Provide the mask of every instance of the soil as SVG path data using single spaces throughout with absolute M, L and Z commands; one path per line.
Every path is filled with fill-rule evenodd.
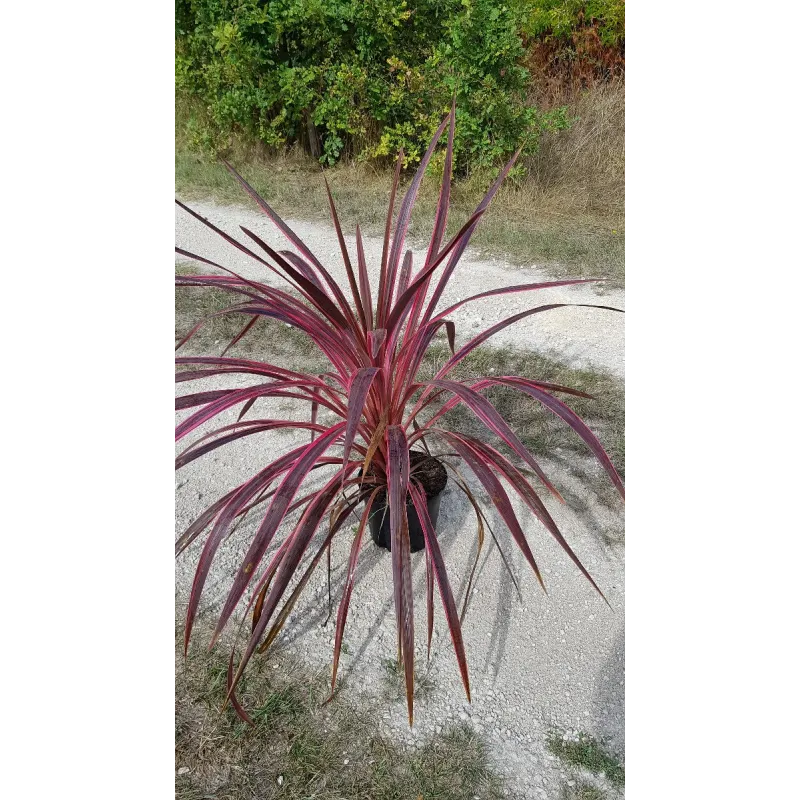
M 443 491 L 447 483 L 447 471 L 440 461 L 422 452 L 411 450 L 410 457 L 411 474 L 422 484 L 428 498 L 434 497 Z
M 411 473 L 415 479 L 421 483 L 428 499 L 439 494 L 444 490 L 447 483 L 447 473 L 443 464 L 437 459 L 423 452 L 411 450 L 409 454 Z M 374 502 L 378 504 L 385 503 L 385 491 L 378 493 Z M 369 468 L 368 474 L 372 475 L 373 469 Z

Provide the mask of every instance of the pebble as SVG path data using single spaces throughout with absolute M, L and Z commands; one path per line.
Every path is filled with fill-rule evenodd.
M 178 776 L 179 775 L 184 775 L 190 772 L 190 768 L 183 766 L 185 767 L 180 767 L 177 771 Z

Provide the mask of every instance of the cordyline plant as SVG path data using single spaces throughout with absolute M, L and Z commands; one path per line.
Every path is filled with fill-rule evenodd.
M 184 642 L 187 648 L 203 587 L 219 545 L 246 514 L 260 504 L 266 510 L 233 581 L 210 644 L 214 644 L 248 589 L 252 593 L 245 613 L 252 611 L 252 631 L 236 668 L 233 650 L 229 661 L 227 698 L 242 718 L 250 720 L 234 691 L 253 653 L 269 648 L 325 551 L 361 502 L 365 505 L 351 545 L 344 588 L 336 620 L 331 686 L 335 688 L 343 634 L 363 537 L 372 506 L 387 496 L 399 653 L 405 676 L 409 721 L 413 724 L 414 638 L 412 580 L 407 503 L 416 510 L 425 539 L 428 653 L 432 635 L 434 582 L 438 589 L 468 700 L 470 689 L 461 625 L 466 604 L 459 614 L 425 501 L 427 497 L 408 453 L 415 443 L 427 450 L 435 438 L 473 471 L 544 589 L 541 574 L 501 479 L 505 481 L 569 555 L 594 588 L 600 591 L 557 527 L 528 477 L 533 473 L 559 502 L 563 499 L 523 444 L 480 390 L 495 386 L 511 387 L 538 402 L 569 425 L 590 448 L 623 496 L 623 485 L 601 444 L 580 418 L 554 394 L 588 395 L 563 386 L 508 375 L 463 382 L 450 377 L 454 366 L 494 334 L 521 319 L 568 304 L 538 305 L 493 325 L 455 350 L 455 327 L 449 316 L 458 308 L 486 297 L 584 283 L 586 279 L 524 284 L 482 292 L 438 311 L 438 303 L 479 221 L 518 156 L 514 155 L 464 226 L 444 245 L 450 193 L 455 115 L 453 108 L 439 127 L 405 195 L 392 229 L 394 204 L 402 159 L 398 159 L 389 204 L 377 292 L 371 288 L 360 230 L 356 227 L 356 268 L 350 260 L 330 191 L 328 197 L 354 305 L 310 249 L 226 161 L 227 168 L 297 251 L 277 251 L 246 227 L 240 228 L 253 243 L 248 248 L 182 204 L 178 205 L 290 286 L 291 292 L 243 277 L 207 259 L 176 247 L 179 254 L 223 270 L 226 274 L 176 277 L 177 286 L 219 287 L 238 297 L 238 302 L 216 314 L 239 314 L 249 319 L 220 357 L 177 357 L 179 382 L 229 374 L 257 375 L 262 381 L 252 386 L 178 396 L 177 410 L 196 409 L 176 427 L 178 441 L 227 410 L 241 405 L 238 421 L 205 433 L 177 457 L 176 468 L 245 436 L 286 428 L 310 430 L 312 439 L 274 460 L 209 507 L 176 542 L 177 555 L 207 531 L 188 604 Z M 305 333 L 331 363 L 330 372 L 307 374 L 255 360 L 224 356 L 262 317 L 276 319 Z M 410 250 L 402 251 L 419 186 L 436 144 L 449 127 L 442 184 L 430 242 L 424 262 L 415 271 Z M 441 417 L 458 404 L 463 404 L 523 462 L 518 466 L 485 441 L 441 427 Z M 309 403 L 309 421 L 244 418 L 259 398 L 291 398 Z M 431 380 L 420 380 L 418 373 L 429 343 L 444 328 L 452 355 Z M 456 485 L 465 493 L 476 514 L 479 553 L 488 519 L 458 468 L 447 463 Z M 302 483 L 319 467 L 329 471 L 322 485 L 300 497 Z M 321 522 L 329 514 L 328 531 L 303 568 L 299 568 Z M 298 522 L 281 535 L 281 525 L 293 511 L 302 511 Z M 257 578 L 260 565 L 272 544 L 279 545 Z M 319 423 L 318 410 L 324 408 L 335 421 Z M 182 347 L 202 326 L 200 321 L 177 346 Z M 279 611 L 293 577 L 299 579 Z

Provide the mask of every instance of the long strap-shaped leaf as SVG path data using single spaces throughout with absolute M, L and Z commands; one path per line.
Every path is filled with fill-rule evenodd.
M 426 600 L 427 622 L 427 645 L 426 658 L 429 663 L 430 656 L 434 622 L 433 587 L 434 582 L 433 567 L 429 550 L 426 549 L 425 553 L 426 561 Z
M 305 429 L 320 432 L 327 430 L 324 426 L 290 420 L 250 420 L 236 423 L 222 427 L 200 438 L 176 457 L 175 468 L 178 469 L 207 453 L 238 439 L 258 433 L 284 428 L 297 429 Z M 221 436 L 217 435 L 225 431 L 232 431 Z
M 369 519 L 372 505 L 380 489 L 374 489 L 368 498 L 355 536 L 351 545 L 350 553 L 344 588 L 337 615 L 332 669 L 331 688 L 332 694 L 335 689 L 336 680 L 344 631 L 351 597 L 355 579 L 355 574 L 366 525 Z
M 280 569 L 266 598 L 261 615 L 249 640 L 229 689 L 229 696 L 233 692 L 268 625 L 276 608 L 282 597 L 303 555 L 328 507 L 340 490 L 341 472 L 336 473 L 310 504 L 294 531 L 281 547 L 286 549 L 281 553 Z M 343 469 L 349 474 L 357 465 L 346 465 Z
M 279 253 L 287 260 L 303 275 L 316 286 L 321 292 L 325 293 L 326 291 L 316 272 L 313 269 L 303 258 L 292 251 L 286 250 L 280 250 Z
M 343 447 L 343 460 L 347 462 L 357 428 L 370 387 L 376 375 L 380 369 L 376 367 L 365 367 L 358 370 L 353 378 L 350 389 L 347 417 L 347 424 Z
M 254 259 L 285 280 L 285 278 L 274 266 L 270 264 L 240 242 L 190 208 L 180 201 L 176 199 L 176 204 L 207 227 L 216 233 L 222 238 L 237 249 Z M 237 274 L 227 268 L 219 265 L 215 265 L 234 275 Z M 181 252 L 177 247 L 176 251 Z
M 556 281 L 540 282 L 508 286 L 482 292 L 459 301 L 448 307 L 431 319 L 433 321 L 446 317 L 467 303 L 493 296 L 562 287 L 602 281 L 602 279 L 591 278 L 587 279 L 575 279 Z
M 316 256 L 311 251 L 306 244 L 284 221 L 258 192 L 224 159 L 220 159 L 227 169 L 244 189 L 287 239 L 318 269 L 332 290 L 338 290 L 336 283 Z
M 226 536 L 229 528 L 235 517 L 245 504 L 271 483 L 280 474 L 292 465 L 298 457 L 303 448 L 298 448 L 277 459 L 239 487 L 231 496 L 220 513 L 201 553 L 192 586 L 187 609 L 185 632 L 185 652 L 188 651 L 188 645 L 196 613 L 207 577 L 213 560 L 220 545 Z
M 257 626 L 263 610 L 264 599 L 272 581 L 286 554 L 291 543 L 291 536 L 280 545 L 266 569 L 255 585 L 254 590 L 240 621 L 236 636 L 237 640 L 252 607 L 253 609 L 253 632 Z M 227 679 L 227 694 L 221 710 L 222 712 L 230 699 L 237 713 L 245 722 L 252 724 L 252 720 L 236 699 L 235 691 L 238 680 L 235 676 L 233 670 L 233 663 L 235 656 L 235 645 L 231 650 Z
M 288 380 L 298 386 L 309 387 L 312 392 L 325 394 L 340 412 L 345 408 L 341 400 L 347 396 L 343 391 L 320 380 L 315 379 L 301 373 L 293 373 L 287 370 L 280 371 L 267 365 L 256 364 L 256 367 L 238 366 L 223 366 L 200 370 L 188 370 L 176 372 L 175 383 L 197 380 L 224 374 L 251 374 Z
M 273 537 L 284 518 L 288 508 L 300 485 L 317 459 L 328 449 L 339 436 L 345 425 L 344 421 L 336 424 L 305 448 L 283 480 L 249 548 L 242 564 L 237 572 L 222 611 L 214 636 L 214 641 L 218 637 L 234 610 L 271 542 Z
M 416 276 L 405 292 L 400 295 L 394 305 L 385 326 L 391 332 L 397 328 L 410 310 L 410 304 L 421 287 L 438 267 L 458 246 L 459 241 L 466 235 L 470 228 L 485 211 L 481 210 L 473 215 L 455 235 L 429 266 Z
M 467 698 L 471 703 L 469 679 L 463 639 L 459 617 L 443 558 L 427 509 L 427 504 L 424 492 L 412 482 L 409 486 L 409 492 L 421 524 L 426 548 L 430 555 L 434 574 L 444 609 L 445 615 L 453 644 Z
M 358 262 L 360 295 L 361 293 L 363 310 L 365 315 L 366 328 L 369 332 L 374 328 L 373 316 L 373 303 L 367 266 L 364 251 L 363 242 L 359 225 L 357 223 L 356 228 L 357 258 Z
M 455 125 L 455 99 L 449 116 L 449 124 L 447 148 L 446 147 L 442 183 L 439 196 L 431 239 L 427 253 L 425 263 L 429 264 L 437 254 L 445 233 L 449 207 L 453 158 Z
M 223 396 L 206 404 L 204 408 L 193 414 L 177 426 L 175 437 L 177 441 L 204 423 L 228 408 L 252 398 L 275 395 L 282 390 L 295 387 L 303 388 L 300 381 L 279 381 L 274 383 L 262 384 L 237 390 L 229 391 Z M 336 410 L 328 400 L 310 390 L 314 400 L 336 412 Z
M 408 249 L 405 254 L 398 282 L 398 294 L 402 294 L 407 288 L 410 280 L 413 261 L 413 254 L 412 250 Z
M 484 531 L 483 514 L 474 496 L 466 483 L 461 476 L 455 478 L 457 485 L 462 491 L 472 505 L 475 513 L 478 527 L 478 539 L 475 558 L 470 572 L 459 618 L 460 622 L 463 623 L 468 605 L 472 592 L 472 587 L 477 567 L 483 547 L 485 536 Z M 457 469 L 451 466 L 452 470 L 457 473 Z
M 445 233 L 449 207 L 453 158 L 455 122 L 455 99 L 454 99 L 450 117 L 450 121 L 442 181 L 430 244 L 425 259 L 424 266 L 428 266 L 437 255 Z M 413 301 L 410 318 L 404 338 L 404 344 L 408 337 L 415 332 L 422 309 L 430 280 L 429 277 Z
M 187 276 L 175 275 L 175 285 L 183 287 L 188 286 L 209 286 L 233 293 L 243 294 L 257 300 L 262 300 L 265 296 L 269 296 L 271 287 L 238 277 L 228 269 L 206 258 L 175 246 L 175 252 L 186 257 L 226 271 L 228 275 L 215 275 L 207 274 Z M 252 291 L 242 288 L 243 286 L 258 287 L 257 291 Z M 281 291 L 276 289 L 276 294 Z
M 409 484 L 410 467 L 408 442 L 401 426 L 391 424 L 387 429 L 387 446 L 388 454 L 387 469 L 392 564 L 395 606 L 400 649 L 404 667 L 409 726 L 413 725 L 414 649 L 413 598 L 411 575 L 410 548 L 406 501 Z
M 338 517 L 300 581 L 282 610 L 277 621 L 273 625 L 265 642 L 257 649 L 261 653 L 276 637 L 311 575 L 318 564 L 321 554 L 328 548 L 333 537 L 346 521 L 361 499 L 360 494 Z M 241 630 L 249 612 L 253 607 L 253 617 L 252 636 L 259 624 L 264 607 L 266 595 L 272 580 L 290 549 L 295 543 L 295 536 L 289 536 L 278 549 L 269 565 L 257 583 L 243 615 L 239 628 Z M 232 648 L 228 671 L 226 703 L 229 698 L 237 713 L 244 721 L 252 724 L 252 720 L 237 700 L 235 694 L 235 682 L 239 679 L 233 675 L 233 661 L 236 650 Z M 333 489 L 330 497 L 335 496 L 338 474 L 323 491 L 323 495 L 328 489 Z M 308 523 L 308 516 L 304 515 L 299 528 Z M 314 492 L 311 496 L 318 502 L 320 492 Z M 317 524 L 322 515 L 316 515 Z M 294 573 L 295 564 L 290 571 Z
M 257 282 L 246 279 L 228 268 L 201 256 L 179 248 L 175 247 L 177 253 L 225 271 L 229 275 L 175 276 L 176 285 L 213 286 L 228 291 L 240 293 L 261 301 L 266 298 L 282 302 L 296 309 L 305 310 L 305 306 L 293 296 L 279 289 Z M 240 287 L 248 286 L 256 290 L 256 293 L 250 292 Z M 271 267 L 281 278 L 285 279 L 284 275 Z
M 395 375 L 393 397 L 393 410 L 401 412 L 413 393 L 411 386 L 414 377 L 417 373 L 430 343 L 437 332 L 446 322 L 440 320 L 431 323 L 418 330 L 414 336 L 403 345 L 396 359 Z
M 247 193 L 267 215 L 269 218 L 290 242 L 309 260 L 319 269 L 322 269 L 322 265 L 305 243 L 283 220 L 274 210 L 236 170 L 226 159 L 220 158 L 223 164 Z
M 291 285 L 301 284 L 305 287 L 312 286 L 315 291 L 310 293 L 301 287 L 301 291 L 313 303 L 309 294 L 317 298 L 321 295 L 331 307 L 335 308 L 328 297 L 318 290 L 316 286 L 291 267 L 286 260 L 267 245 L 258 237 L 242 228 L 247 233 L 268 252 L 285 271 L 290 276 L 297 281 Z M 280 276 L 287 279 L 281 272 L 248 248 L 176 199 L 176 203 L 231 244 Z M 246 279 L 226 267 L 196 256 L 176 248 L 176 250 L 192 258 L 197 258 L 226 271 L 247 285 L 251 286 L 264 293 L 270 294 L 269 288 Z M 342 309 L 352 322 L 353 333 L 359 333 L 355 320 L 344 296 L 335 284 L 333 284 L 334 293 Z M 287 303 L 297 305 L 297 301 L 284 293 L 280 293 L 281 298 Z M 351 325 L 345 325 L 343 330 L 350 331 Z M 278 290 L 271 290 L 271 294 L 276 294 Z M 322 306 L 326 307 L 323 301 Z
M 446 468 L 452 471 L 456 486 L 462 490 L 473 507 L 479 527 L 479 547 L 464 597 L 460 618 L 462 625 L 464 621 L 474 574 L 482 546 L 481 542 L 482 524 L 488 529 L 508 575 L 516 591 L 518 598 L 522 603 L 522 594 L 517 580 L 501 545 L 488 519 L 470 489 L 464 477 L 459 470 L 445 459 L 441 459 Z
M 342 336 L 340 332 L 328 326 L 322 316 L 312 313 L 294 313 L 290 310 L 286 316 L 286 322 L 309 337 L 335 367 L 340 372 L 348 373 L 358 364 L 357 351 L 364 348 L 362 342 L 354 345 L 352 336 L 347 335 Z M 269 316 L 275 316 L 268 307 L 259 306 L 253 304 L 242 306 L 241 313 L 252 314 L 263 314 Z
M 365 332 L 368 328 L 366 318 L 354 272 L 338 217 L 334 201 L 330 189 L 327 178 L 323 175 L 330 208 L 348 279 L 357 311 Z
M 510 386 L 527 394 L 540 402 L 547 408 L 561 418 L 576 432 L 587 445 L 603 467 L 624 500 L 625 492 L 624 486 L 620 477 L 604 448 L 595 435 L 575 412 L 564 403 L 541 389 L 535 382 L 514 376 L 504 376 L 497 378 L 483 380 L 474 385 L 475 389 L 494 384 Z
M 588 304 L 554 303 L 540 306 L 520 312 L 490 327 L 461 347 L 455 355 L 450 358 L 437 374 L 437 378 L 443 376 L 468 355 L 471 351 L 501 330 L 520 320 L 529 316 L 558 308 L 569 307 L 580 307 L 606 310 L 624 313 L 622 309 L 602 305 Z
M 303 241 L 282 219 L 269 205 L 229 163 L 223 159 L 223 163 L 249 195 L 260 207 L 283 234 L 299 251 L 305 258 L 311 262 L 322 275 L 340 306 L 344 309 L 349 308 L 343 293 L 334 279 Z
M 392 186 L 390 194 L 383 243 L 377 299 L 377 324 L 380 328 L 385 321 L 386 305 L 382 300 L 386 294 L 386 290 L 388 266 L 388 258 L 391 226 L 393 217 L 393 213 L 400 173 L 403 165 L 404 155 L 402 147 L 398 154 Z
M 496 333 L 523 318 L 558 308 L 571 306 L 595 308 L 623 313 L 621 309 L 604 306 L 581 304 L 566 304 L 558 303 L 539 306 L 516 314 L 492 326 L 462 346 L 442 367 L 434 377 L 438 379 L 443 377 L 473 350 Z M 429 386 L 423 392 L 408 416 L 408 420 L 413 420 L 419 412 L 433 400 L 435 396 L 431 394 L 431 390 Z M 450 408 L 454 407 L 455 403 L 451 403 L 435 415 L 437 419 Z M 574 391 L 563 387 L 559 390 L 565 390 L 574 393 Z
M 491 403 L 484 397 L 472 389 L 456 381 L 442 380 L 430 381 L 430 384 L 448 390 L 454 394 L 491 430 L 495 433 L 529 465 L 553 495 L 563 503 L 563 498 L 547 477 L 537 462 Z M 450 405 L 446 403 L 445 408 Z
M 263 374 L 274 377 L 307 379 L 308 375 L 265 362 L 248 359 L 218 356 L 189 356 L 176 358 L 175 363 L 181 365 L 198 365 L 202 364 L 224 366 L 240 366 L 252 370 L 262 370 Z
M 252 239 L 274 259 L 278 264 L 301 288 L 318 309 L 331 321 L 344 330 L 348 330 L 350 326 L 340 310 L 326 294 L 319 289 L 317 285 L 296 270 L 286 259 L 273 249 L 256 234 L 244 226 L 240 226 L 243 232 Z
M 197 323 L 191 330 L 176 346 L 176 351 L 193 337 L 202 326 L 215 317 L 227 314 L 259 315 L 267 316 L 291 325 L 309 336 L 334 364 L 351 363 L 351 350 L 343 345 L 341 333 L 338 328 L 331 328 L 326 324 L 324 316 L 318 314 L 312 309 L 289 296 L 278 292 L 270 292 L 263 297 L 239 288 L 239 282 L 232 281 L 221 287 L 226 291 L 239 293 L 248 297 L 252 301 L 233 305 L 209 315 Z M 217 282 L 209 280 L 199 280 L 187 283 L 176 280 L 176 285 L 185 286 L 220 286 Z M 338 355 L 332 356 L 332 350 Z
M 453 113 L 452 109 L 439 126 L 422 158 L 401 204 L 389 257 L 386 287 L 386 301 L 390 306 L 394 291 L 395 279 L 400 261 L 400 255 L 404 246 L 407 231 L 422 179 L 432 156 L 436 145 Z
M 507 494 L 502 485 L 487 464 L 485 460 L 476 453 L 468 442 L 461 437 L 446 431 L 439 431 L 458 452 L 487 491 L 492 502 L 497 509 L 534 572 L 542 588 L 546 591 L 540 572 Z
M 344 363 L 354 363 L 349 349 L 342 346 L 341 336 L 332 336 L 332 332 L 324 323 L 325 312 L 322 317 L 311 314 L 309 309 L 288 294 L 245 279 L 236 273 L 218 264 L 213 264 L 232 275 L 241 284 L 250 286 L 266 296 L 257 298 L 259 302 L 271 304 L 266 306 L 249 306 L 245 304 L 225 309 L 209 317 L 229 313 L 243 313 L 267 315 L 294 325 L 310 336 L 338 368 Z M 351 311 L 345 301 L 344 308 L 346 313 L 353 322 L 352 331 L 349 325 L 343 329 L 354 343 L 363 349 L 365 343 L 359 339 L 362 332 L 358 329 Z M 180 349 L 205 321 L 201 321 L 175 348 Z M 190 257 L 200 258 L 191 254 L 176 248 L 177 252 L 183 252 Z M 309 294 L 301 289 L 305 297 L 314 303 Z M 334 326 L 339 326 L 339 322 L 334 321 Z M 328 347 L 324 346 L 323 341 L 327 341 Z M 201 258 L 210 264 L 214 263 Z M 339 355 L 333 354 L 332 349 Z M 288 270 L 293 271 L 289 265 Z M 314 286 L 314 291 L 319 293 Z
M 422 319 L 423 324 L 430 320 L 450 277 L 465 250 L 476 227 L 478 219 L 482 213 L 486 211 L 491 201 L 512 168 L 523 148 L 519 148 L 500 173 L 477 208 L 474 216 L 476 220 L 471 223 L 465 236 L 459 240 L 458 246 L 453 252 L 449 262 L 439 279 Z
M 227 396 L 238 390 L 232 389 L 225 389 L 221 390 L 214 390 L 175 397 L 175 411 L 184 410 L 215 401 L 216 400 Z
M 330 545 L 333 538 L 353 511 L 360 500 L 356 499 L 355 501 L 345 505 L 338 517 L 333 521 L 327 535 L 308 564 L 302 576 L 293 589 L 289 597 L 273 623 L 267 636 L 264 641 L 257 649 L 258 654 L 266 652 L 278 636 L 296 603 L 306 586 L 311 576 L 318 565 L 322 555 L 326 550 L 330 553 Z M 258 620 L 256 617 L 253 628 L 257 625 Z
M 610 605 L 602 592 L 561 533 L 556 524 L 533 488 L 518 469 L 493 448 L 475 438 L 461 435 L 460 439 L 470 446 L 505 478 L 514 488 L 529 508 L 561 546 L 605 602 Z

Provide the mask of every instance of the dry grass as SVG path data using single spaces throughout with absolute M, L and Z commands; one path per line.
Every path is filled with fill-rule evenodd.
M 527 159 L 528 178 L 502 187 L 471 241 L 476 250 L 506 258 L 516 264 L 540 264 L 557 276 L 590 276 L 611 278 L 617 286 L 624 283 L 624 85 L 619 83 L 587 91 L 571 103 L 571 114 L 577 120 L 571 130 L 545 136 L 539 152 Z M 319 164 L 296 151 L 274 155 L 255 145 L 237 142 L 226 155 L 282 216 L 329 221 L 329 211 Z M 344 163 L 326 171 L 345 230 L 352 231 L 358 221 L 366 234 L 382 236 L 392 172 L 367 163 Z M 216 161 L 192 150 L 184 132 L 193 110 L 179 103 L 176 125 L 176 191 L 184 198 L 210 197 L 219 202 L 244 203 L 248 201 L 227 171 Z M 448 230 L 453 233 L 468 219 L 493 177 L 478 173 L 454 184 Z M 410 238 L 418 243 L 429 237 L 437 199 L 437 180 L 424 180 L 410 228 Z
M 227 660 L 221 652 L 207 653 L 199 646 L 191 650 L 188 659 L 184 661 L 176 629 L 176 800 L 242 800 L 252 798 L 263 800 L 406 800 L 422 797 L 455 800 L 474 797 L 491 800 L 507 797 L 500 779 L 489 764 L 485 745 L 469 727 L 451 727 L 419 750 L 409 750 L 376 733 L 373 708 L 354 708 L 340 696 L 326 706 L 327 675 L 313 674 L 278 651 L 268 658 L 254 658 L 240 694 L 256 723 L 252 728 L 239 720 L 231 708 L 220 714 L 224 694 Z
M 625 81 L 617 80 L 559 100 L 569 107 L 573 123 L 569 130 L 543 136 L 538 153 L 527 160 L 532 193 L 536 186 L 541 194 L 541 202 L 547 205 L 551 211 L 576 216 L 587 214 L 618 222 L 620 230 L 624 227 L 625 131 Z

